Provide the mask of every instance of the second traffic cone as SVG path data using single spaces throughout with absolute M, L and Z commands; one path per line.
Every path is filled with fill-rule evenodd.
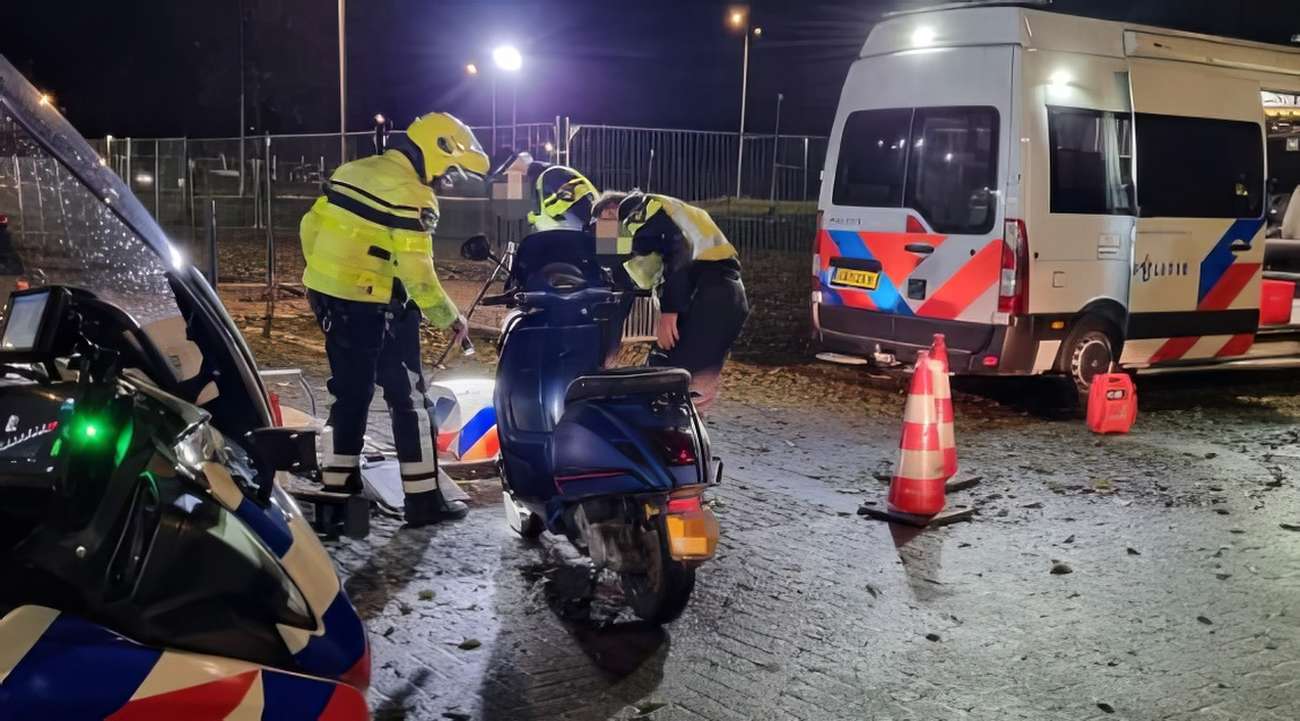
M 893 511 L 920 516 L 932 516 L 941 512 L 945 505 L 945 473 L 943 453 L 940 443 L 937 403 L 934 392 L 934 367 L 927 351 L 921 351 L 918 355 L 904 411 L 899 457 L 888 495 L 888 506 Z
M 931 363 L 934 371 L 934 387 L 936 402 L 936 409 L 938 414 L 940 446 L 943 451 L 944 469 L 947 478 L 953 477 L 958 470 L 957 453 L 955 439 L 955 421 L 949 377 L 949 362 L 944 334 L 935 334 L 931 351 Z

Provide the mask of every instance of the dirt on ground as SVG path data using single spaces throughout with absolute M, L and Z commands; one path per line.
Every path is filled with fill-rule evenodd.
M 864 519 L 859 509 L 883 504 L 897 459 L 905 381 L 897 376 L 808 360 L 781 365 L 732 361 L 725 370 L 722 400 L 707 419 L 714 450 L 726 462 L 725 482 L 710 495 L 723 532 L 718 557 L 701 567 L 693 600 L 682 619 L 662 628 L 638 623 L 622 608 L 619 590 L 560 538 L 526 544 L 505 529 L 497 480 L 476 482 L 470 516 L 462 522 L 413 531 L 379 518 L 369 539 L 336 543 L 331 549 L 370 631 L 374 668 L 370 699 L 377 719 L 615 719 L 986 720 L 1281 721 L 1295 718 L 1300 699 L 1295 673 L 1300 653 L 1300 375 L 1294 370 L 1139 376 L 1139 421 L 1127 436 L 1094 436 L 1074 413 L 1059 411 L 1060 386 L 1026 378 L 955 381 L 959 479 L 972 486 L 949 497 L 949 505 L 976 509 L 972 522 L 920 532 Z M 263 367 L 301 367 L 322 403 L 327 372 L 320 333 L 302 298 L 280 300 L 269 338 L 263 336 L 265 300 L 228 288 L 223 295 Z M 453 358 L 444 374 L 491 376 L 495 357 L 490 337 L 482 335 L 474 358 Z M 382 402 L 375 400 L 370 429 L 382 440 L 388 430 Z M 446 334 L 426 329 L 426 360 L 431 364 Z M 274 388 L 297 403 L 291 383 Z M 624 361 L 635 362 L 643 349 L 628 349 Z

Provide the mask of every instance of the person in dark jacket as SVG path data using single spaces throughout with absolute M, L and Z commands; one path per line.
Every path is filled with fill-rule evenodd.
M 692 374 L 692 390 L 699 395 L 695 405 L 705 410 L 717 397 L 723 365 L 750 312 L 737 252 L 706 211 L 669 196 L 635 193 L 624 199 L 619 208 L 620 223 L 632 241 L 632 258 L 623 265 L 631 279 L 642 288 L 656 289 L 660 307 L 655 349 L 650 356 L 650 365 L 685 368 Z

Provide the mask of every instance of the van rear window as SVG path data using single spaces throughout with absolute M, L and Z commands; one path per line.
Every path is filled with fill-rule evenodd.
M 1263 212 L 1264 182 L 1264 146 L 1261 126 L 1250 122 L 1138 113 L 1136 117 L 1137 161 L 1139 211 L 1142 217 L 1218 218 L 1260 218 Z
M 936 232 L 955 234 L 981 234 L 992 230 L 996 217 L 995 193 L 998 173 L 998 112 L 992 107 L 938 107 L 856 111 L 845 119 L 832 197 L 835 205 L 856 207 L 909 208 L 916 210 Z
M 840 150 L 833 196 L 835 205 L 867 207 L 898 207 L 902 204 L 907 145 L 913 111 L 909 109 L 860 111 L 851 113 L 846 120 Z

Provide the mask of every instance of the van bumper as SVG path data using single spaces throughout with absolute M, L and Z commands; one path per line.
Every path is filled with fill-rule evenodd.
M 812 304 L 814 337 L 823 350 L 873 359 L 877 353 L 891 354 L 901 363 L 913 363 L 919 351 L 929 349 L 936 333 L 944 334 L 949 353 L 950 368 L 955 372 L 966 374 L 1032 374 L 1036 347 L 1031 318 L 1013 318 L 1010 325 L 943 320 L 900 315 L 840 306 Z

